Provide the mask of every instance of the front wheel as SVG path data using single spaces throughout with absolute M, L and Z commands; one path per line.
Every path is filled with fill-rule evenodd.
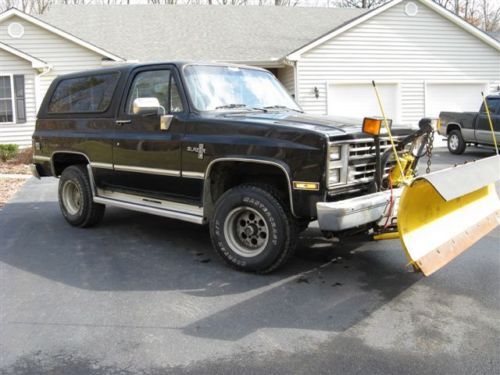
M 214 248 L 226 263 L 239 270 L 260 273 L 269 273 L 284 264 L 294 252 L 297 233 L 294 220 L 287 206 L 271 188 L 251 185 L 241 185 L 229 190 L 220 197 L 216 204 L 214 216 L 210 224 L 210 232 Z
M 448 136 L 447 144 L 449 149 L 450 153 L 455 154 L 461 154 L 465 151 L 466 147 L 466 144 L 460 131 L 458 130 L 452 130 Z

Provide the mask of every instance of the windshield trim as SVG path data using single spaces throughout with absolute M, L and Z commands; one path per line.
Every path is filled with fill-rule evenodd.
M 190 106 L 196 113 L 223 113 L 234 112 L 232 113 L 251 112 L 256 111 L 256 108 L 244 107 L 231 109 L 217 110 L 206 110 L 197 108 L 192 98 L 189 86 L 186 81 L 186 74 L 185 69 L 194 66 L 203 66 L 229 68 L 233 67 L 235 68 L 259 71 L 271 75 L 283 89 L 298 108 L 298 112 L 304 113 L 303 109 L 287 91 L 281 82 L 273 73 L 266 69 L 259 67 L 239 64 L 211 62 L 191 62 L 183 65 L 181 69 L 182 71 L 182 79 Z M 294 109 L 288 108 L 283 111 L 297 111 Z M 269 112 L 269 109 L 265 110 Z

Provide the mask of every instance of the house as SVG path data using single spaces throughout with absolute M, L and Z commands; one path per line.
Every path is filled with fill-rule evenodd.
M 435 116 L 442 110 L 476 110 L 481 100 L 480 93 L 500 90 L 500 42 L 429 0 L 395 0 L 373 10 L 330 8 L 233 7 L 215 6 L 55 6 L 46 14 L 37 18 L 12 9 L 0 15 L 0 143 L 16 142 L 28 146 L 37 108 L 54 75 L 128 61 L 211 60 L 235 62 L 269 68 L 308 113 L 355 117 L 380 114 L 370 81 L 377 81 L 389 117 L 400 123 L 415 124 L 423 116 Z

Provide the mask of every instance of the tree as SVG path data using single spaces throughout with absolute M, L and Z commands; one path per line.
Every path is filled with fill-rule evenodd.
M 26 13 L 41 14 L 48 10 L 50 6 L 55 0 L 0 0 L 0 13 L 10 8 L 16 8 Z
M 346 7 L 365 8 L 372 8 L 377 7 L 389 1 L 390 0 L 340 0 L 340 1 L 336 3 L 338 4 L 342 7 Z

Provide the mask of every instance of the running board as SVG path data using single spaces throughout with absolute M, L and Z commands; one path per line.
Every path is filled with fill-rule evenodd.
M 131 210 L 155 215 L 175 219 L 181 220 L 197 224 L 204 224 L 203 212 L 203 208 L 197 206 L 162 200 L 128 194 L 101 189 L 97 189 L 96 193 L 93 198 L 93 202 L 107 205 L 114 206 Z

